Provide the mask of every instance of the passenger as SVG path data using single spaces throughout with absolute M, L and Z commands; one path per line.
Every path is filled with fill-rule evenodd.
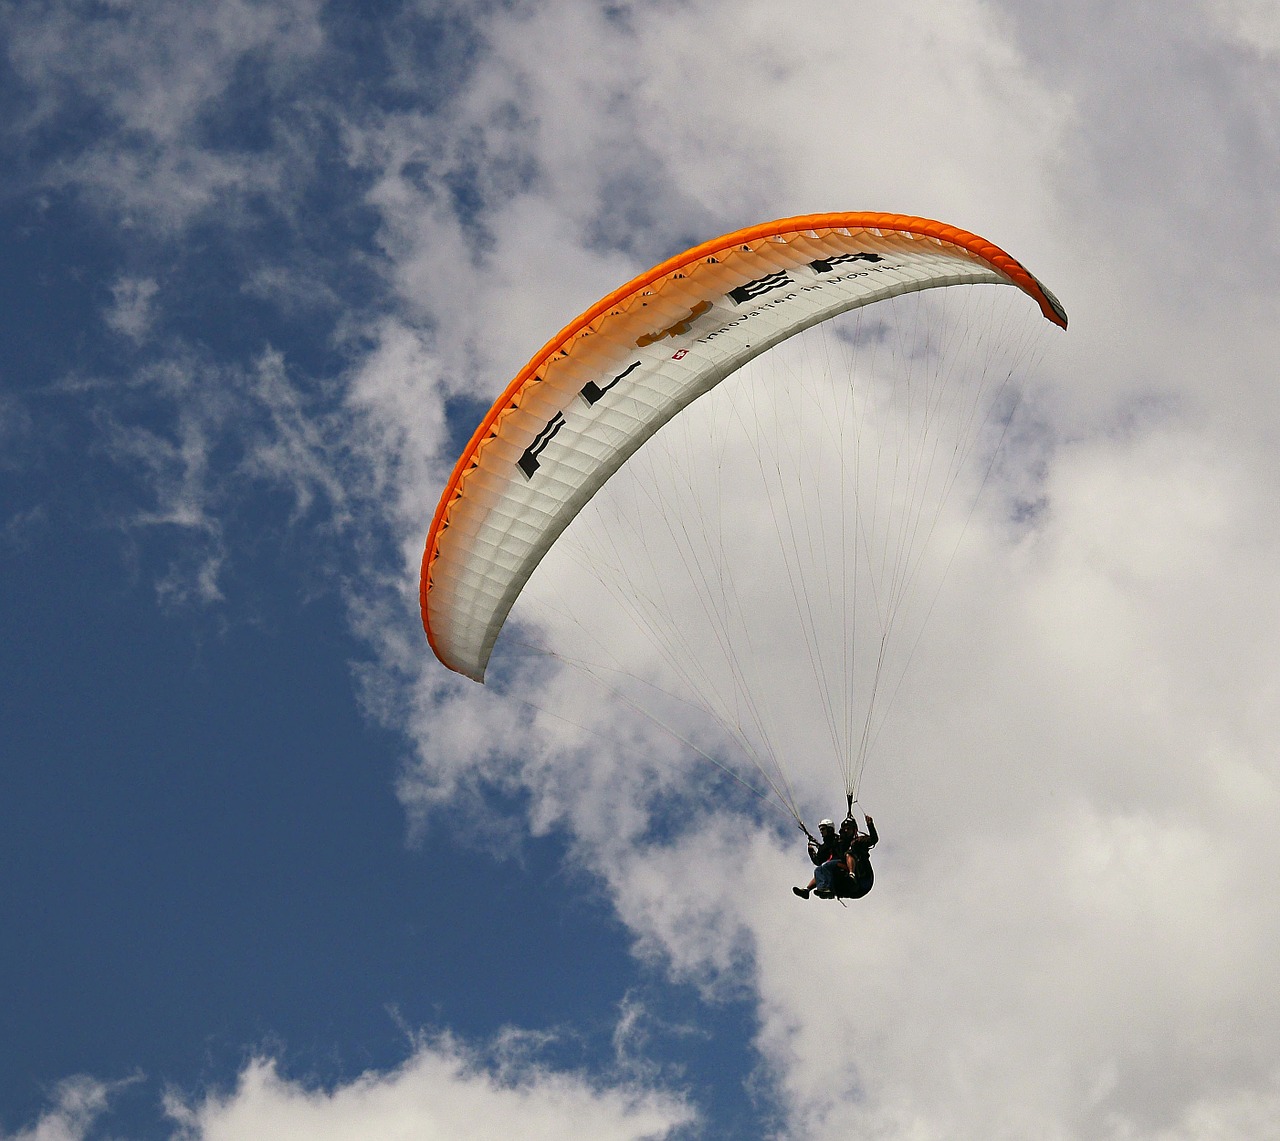
M 835 893 L 831 882 L 832 877 L 839 868 L 846 866 L 846 847 L 837 835 L 832 819 L 823 819 L 819 825 L 821 841 L 817 842 L 811 839 L 808 845 L 808 854 L 815 867 L 814 876 L 805 888 L 796 887 L 792 890 L 797 896 L 807 899 L 811 890 L 820 898 L 833 898 Z

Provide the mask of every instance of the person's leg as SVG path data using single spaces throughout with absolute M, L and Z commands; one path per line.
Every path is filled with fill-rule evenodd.
M 816 868 L 814 879 L 816 893 L 821 897 L 830 897 L 832 890 L 831 882 L 833 873 L 838 866 L 838 861 L 830 860 Z
M 804 887 L 793 887 L 793 893 L 802 898 L 808 898 L 816 883 L 816 879 L 811 878 L 808 884 Z

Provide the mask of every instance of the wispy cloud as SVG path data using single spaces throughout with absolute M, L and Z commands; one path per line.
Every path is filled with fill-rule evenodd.
M 40 180 L 73 187 L 142 229 L 178 227 L 213 203 L 279 188 L 280 160 L 266 148 L 246 149 L 238 142 L 219 146 L 218 115 L 234 114 L 245 97 L 245 68 L 257 73 L 267 86 L 305 65 L 322 45 L 317 4 L 310 1 L 267 5 L 225 0 L 188 12 L 160 0 L 134 5 L 106 5 L 95 11 L 52 1 L 6 11 L 8 56 L 24 87 L 25 111 L 7 124 L 10 136 L 23 151 L 37 146 L 41 136 L 66 128 L 68 121 L 92 122 L 94 130 L 80 148 L 45 166 Z
M 154 279 L 121 277 L 112 287 L 112 305 L 104 314 L 104 319 L 111 328 L 135 341 L 141 341 L 148 333 L 153 317 L 152 302 L 159 288 Z
M 132 1079 L 117 1083 L 103 1083 L 82 1075 L 66 1079 L 58 1084 L 50 1099 L 52 1104 L 42 1113 L 34 1124 L 13 1134 L 0 1132 L 5 1141 L 85 1141 L 97 1121 L 108 1109 L 111 1095 L 122 1086 L 129 1084 Z
M 291 380 L 281 355 L 268 349 L 248 368 L 217 363 L 198 351 L 179 349 L 140 369 L 125 386 L 102 382 L 65 386 L 77 401 L 87 403 L 95 423 L 97 452 L 137 486 L 137 497 L 112 507 L 100 522 L 129 531 L 172 527 L 185 535 L 181 556 L 171 565 L 158 586 L 167 601 L 219 602 L 222 570 L 232 555 L 229 533 L 244 534 L 243 506 L 253 487 L 287 495 L 293 523 L 306 519 L 331 535 L 354 526 L 352 499 L 365 493 L 359 463 L 342 442 L 341 417 L 316 394 L 306 393 Z

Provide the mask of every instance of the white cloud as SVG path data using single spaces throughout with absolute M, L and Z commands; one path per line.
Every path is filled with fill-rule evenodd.
M 60 1082 L 51 1098 L 53 1105 L 43 1113 L 33 1125 L 16 1133 L 11 1134 L 0 1131 L 2 1141 L 84 1141 L 95 1122 L 107 1109 L 110 1095 L 116 1087 L 82 1076 L 77 1076 Z
M 464 684 L 418 706 L 423 768 L 405 780 L 405 798 L 471 772 L 530 786 L 536 826 L 566 828 L 604 881 L 640 952 L 707 986 L 749 984 L 759 996 L 761 1063 L 788 1112 L 788 1136 L 835 1130 L 877 1137 L 1169 1138 L 1249 1135 L 1275 1106 L 1279 913 L 1265 871 L 1275 864 L 1277 694 L 1276 501 L 1275 281 L 1261 270 L 1275 219 L 1253 174 L 1263 108 L 1248 86 L 1270 64 L 1216 55 L 1210 26 L 1190 4 L 1165 18 L 1090 30 L 1088 12 L 1005 16 L 989 6 L 864 7 L 669 5 L 605 21 L 574 3 L 543 3 L 497 19 L 458 127 L 524 164 L 528 176 L 485 192 L 482 256 L 455 258 L 475 246 L 448 211 L 422 203 L 390 164 L 384 207 L 404 290 L 441 325 L 449 391 L 491 395 L 564 320 L 646 264 L 641 252 L 759 219 L 818 209 L 877 208 L 930 214 L 986 234 L 1022 258 L 1062 296 L 1073 319 L 1024 405 L 1039 427 L 1034 462 L 979 510 L 866 788 L 883 833 L 877 890 L 849 910 L 793 900 L 787 888 L 805 874 L 803 851 L 708 814 L 661 843 L 645 835 L 646 805 L 690 771 L 627 745 L 619 714 L 602 737 L 541 722 L 537 764 L 510 746 L 513 723 Z M 641 156 L 653 180 L 648 214 L 618 213 L 609 174 L 619 155 Z M 1040 502 L 1035 516 L 1015 527 L 1000 513 L 1019 494 Z M 595 831 L 601 818 L 620 824 L 625 860 Z M 384 145 L 407 125 L 386 123 Z
M 167 1108 L 189 1141 L 257 1141 L 261 1138 L 307 1141 L 386 1141 L 523 1138 L 555 1141 L 568 1136 L 587 1136 L 608 1141 L 655 1141 L 692 1120 L 690 1112 L 678 1099 L 628 1084 L 610 1086 L 575 1075 L 553 1071 L 523 1058 L 517 1041 L 514 1053 L 499 1050 L 496 1062 L 477 1058 L 448 1037 L 421 1044 L 409 1060 L 392 1072 L 368 1074 L 329 1091 L 280 1077 L 274 1062 L 261 1058 L 246 1066 L 233 1093 L 188 1101 L 171 1094 Z
M 1280 54 L 1280 12 L 1265 0 L 1211 0 L 1206 6 L 1207 11 L 1218 18 L 1224 30 L 1241 45 L 1250 47 L 1262 53 Z

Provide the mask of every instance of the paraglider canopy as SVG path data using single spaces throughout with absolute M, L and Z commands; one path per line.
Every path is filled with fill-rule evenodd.
M 670 258 L 599 301 L 548 342 L 516 376 L 487 413 L 453 469 L 430 526 L 422 562 L 420 593 L 423 625 L 436 656 L 450 669 L 482 682 L 496 638 L 517 596 L 548 549 L 593 495 L 662 425 L 749 360 L 791 336 L 844 312 L 900 295 L 946 286 L 985 283 L 1011 285 L 1032 297 L 1050 323 L 1067 326 L 1062 306 L 1022 265 L 996 246 L 967 231 L 925 219 L 877 212 L 799 216 L 737 231 Z

